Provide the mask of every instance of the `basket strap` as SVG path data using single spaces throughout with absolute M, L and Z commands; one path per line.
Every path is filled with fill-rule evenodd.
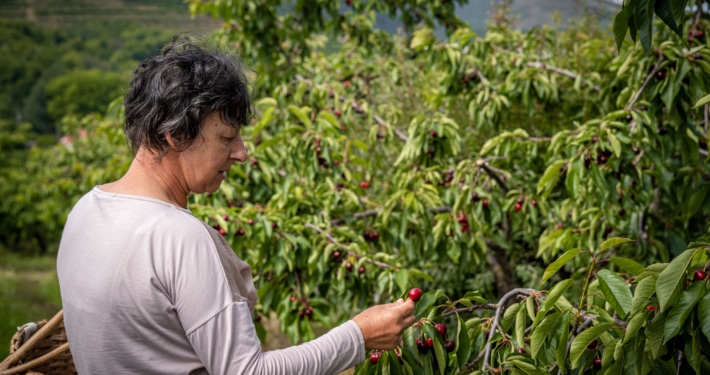
M 4 370 L 0 371 L 0 375 L 12 375 L 21 373 L 45 362 L 50 360 L 59 355 L 64 353 L 65 351 L 69 350 L 69 343 L 63 343 L 63 344 L 49 352 L 38 358 L 32 360 L 19 366 L 12 368 L 8 370 Z
M 0 363 L 0 370 L 6 370 L 14 363 L 24 356 L 33 346 L 50 332 L 63 321 L 63 310 L 61 310 L 40 329 L 25 342 L 13 353 Z

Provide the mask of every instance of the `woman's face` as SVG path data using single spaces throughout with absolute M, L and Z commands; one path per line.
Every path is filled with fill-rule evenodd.
M 221 183 L 225 178 L 233 163 L 246 161 L 247 156 L 246 151 L 238 129 L 223 122 L 219 113 L 212 113 L 203 120 L 200 126 L 200 133 L 186 150 L 179 153 L 180 164 L 185 181 L 190 192 L 199 193 L 213 192 L 218 189 Z

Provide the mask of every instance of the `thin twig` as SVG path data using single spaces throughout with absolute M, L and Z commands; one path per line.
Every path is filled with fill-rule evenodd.
M 538 61 L 539 62 L 528 62 L 527 66 L 531 67 L 536 68 L 546 69 L 554 72 L 568 77 L 576 80 L 579 76 L 582 81 L 583 81 L 591 85 L 591 86 L 595 91 L 599 92 L 601 91 L 601 87 L 582 77 L 578 75 L 571 71 L 543 63 Z
M 638 100 L 645 89 L 658 71 L 661 64 L 664 60 L 664 55 L 661 53 L 659 53 L 657 62 L 650 73 L 649 73 L 639 89 L 634 95 L 628 106 L 624 110 L 630 111 Z
M 337 239 L 322 229 L 313 224 L 308 223 L 304 226 L 313 229 L 319 232 L 320 234 L 325 236 L 330 242 L 334 244 L 339 248 L 343 250 L 347 251 L 348 255 L 352 256 L 356 258 L 362 258 L 359 254 L 353 252 L 349 248 L 337 241 Z M 365 261 L 367 261 L 381 268 L 385 268 L 398 269 L 386 263 L 377 261 L 369 258 Z
M 477 310 L 496 310 L 499 304 L 483 304 L 481 305 L 474 305 L 462 308 L 458 308 L 444 312 L 442 315 L 444 317 L 459 313 L 470 312 Z
M 394 131 L 398 138 L 405 142 L 408 142 L 409 140 L 408 136 L 405 134 L 400 130 L 395 128 Z
M 374 209 L 355 213 L 350 216 L 354 219 L 360 219 L 379 215 L 383 211 L 380 209 Z M 436 207 L 432 207 L 428 209 L 430 212 L 435 213 L 451 212 L 452 208 L 448 206 L 440 206 Z M 346 219 L 339 218 L 331 220 L 331 225 L 339 225 L 345 222 Z

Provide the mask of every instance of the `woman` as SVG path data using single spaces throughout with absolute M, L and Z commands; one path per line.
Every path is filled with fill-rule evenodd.
M 403 330 L 414 323 L 414 303 L 410 300 L 371 307 L 318 339 L 301 345 L 263 353 L 251 317 L 257 298 L 250 267 L 239 259 L 219 233 L 192 215 L 187 208 L 188 194 L 213 192 L 218 189 L 234 162 L 245 162 L 247 155 L 238 129 L 253 115 L 246 79 L 238 62 L 225 53 L 207 50 L 188 42 L 173 42 L 159 55 L 143 62 L 134 74 L 125 98 L 125 134 L 136 156 L 129 169 L 120 180 L 96 187 L 80 199 L 70 213 L 61 240 L 57 263 L 68 340 L 79 373 L 92 374 L 140 373 L 145 374 L 335 374 L 364 360 L 366 349 L 390 349 L 399 344 Z

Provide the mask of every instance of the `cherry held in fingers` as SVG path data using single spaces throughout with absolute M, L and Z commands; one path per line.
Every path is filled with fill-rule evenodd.
M 417 302 L 419 301 L 423 293 L 422 293 L 421 289 L 417 288 L 412 288 L 409 292 L 409 298 L 416 303 Z
M 375 351 L 371 353 L 369 358 L 371 363 L 374 364 L 376 364 L 379 360 L 381 356 L 381 352 L 379 351 Z

